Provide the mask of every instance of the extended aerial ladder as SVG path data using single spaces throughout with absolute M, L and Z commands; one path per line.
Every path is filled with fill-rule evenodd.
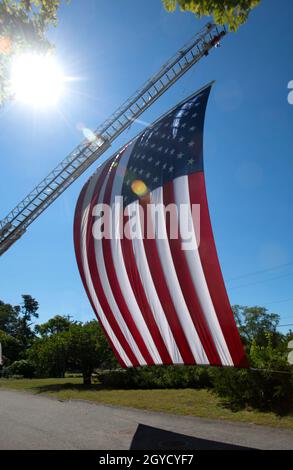
M 193 37 L 191 41 L 182 47 L 168 62 L 125 102 L 104 122 L 95 130 L 94 141 L 85 140 L 78 146 L 4 218 L 0 222 L 0 256 L 9 249 L 12 244 L 21 237 L 31 223 L 70 185 L 97 159 L 108 149 L 113 141 L 128 127 L 188 70 L 204 56 L 208 55 L 210 49 L 218 45 L 221 39 L 226 33 L 225 27 L 219 27 L 209 22 L 202 30 Z

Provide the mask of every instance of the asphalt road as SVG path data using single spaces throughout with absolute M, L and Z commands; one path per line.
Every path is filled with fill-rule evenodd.
M 253 425 L 179 416 L 94 404 L 82 401 L 62 401 L 42 396 L 35 396 L 20 392 L 0 390 L 0 449 L 95 449 L 110 450 L 135 449 L 152 450 L 165 449 L 171 450 L 179 449 L 233 448 L 235 446 L 263 449 L 293 449 L 293 431 L 282 429 L 276 429 Z

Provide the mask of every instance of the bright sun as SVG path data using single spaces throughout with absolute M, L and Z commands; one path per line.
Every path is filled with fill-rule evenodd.
M 28 53 L 16 57 L 13 61 L 11 71 L 11 82 L 12 92 L 17 100 L 37 107 L 47 107 L 56 105 L 62 93 L 64 84 L 65 78 L 60 67 L 54 58 L 49 55 L 43 55 Z

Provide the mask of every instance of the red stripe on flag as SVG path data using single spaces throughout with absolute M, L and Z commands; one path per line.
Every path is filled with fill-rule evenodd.
M 94 311 L 108 340 L 117 359 L 121 365 L 125 368 L 127 367 L 125 363 L 119 354 L 114 344 L 108 334 L 101 320 L 100 320 L 98 311 L 96 309 L 91 297 L 87 284 L 84 273 L 83 265 L 81 255 L 80 243 L 81 219 L 81 213 L 85 195 L 89 185 L 88 181 L 84 186 L 80 194 L 75 211 L 74 222 L 74 243 L 75 251 L 79 272 L 85 289 L 89 300 Z
M 205 182 L 203 171 L 189 175 L 189 186 L 190 200 L 191 204 L 199 204 L 201 221 L 200 232 L 200 241 L 199 252 L 206 280 L 213 304 L 224 336 L 232 358 L 234 365 L 240 367 L 248 367 L 248 364 L 234 318 L 226 290 L 218 258 L 214 239 L 211 224 L 206 193 Z
M 142 224 L 144 246 L 147 259 L 152 278 L 160 301 L 179 351 L 185 364 L 196 364 L 195 360 L 181 325 L 166 282 L 155 240 L 151 231 L 153 229 L 150 217 L 147 219 L 146 210 L 147 212 L 147 206 L 150 202 L 149 195 L 142 200 L 140 200 L 140 204 L 144 211 L 144 219 L 147 220 L 147 224 Z M 148 232 L 151 237 L 148 237 Z
M 178 229 L 178 238 L 171 238 L 170 235 L 171 231 L 170 222 L 170 217 L 166 217 L 166 225 L 169 244 L 178 280 L 188 309 L 192 320 L 201 342 L 211 365 L 222 365 L 221 361 L 216 348 L 202 309 L 197 296 L 190 273 L 186 258 L 182 246 L 182 240 L 180 236 L 179 224 L 178 217 L 176 222 Z M 172 181 L 163 186 L 163 192 L 164 204 L 166 208 L 170 204 L 176 204 L 175 200 L 173 183 Z

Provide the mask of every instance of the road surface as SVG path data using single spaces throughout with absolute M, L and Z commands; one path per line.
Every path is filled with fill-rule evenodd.
M 166 449 L 170 450 L 189 449 L 228 448 L 235 446 L 263 449 L 293 449 L 293 430 L 277 429 L 253 425 L 182 416 L 95 404 L 83 401 L 61 401 L 48 397 L 32 395 L 26 393 L 4 390 L 0 390 L 0 449 L 97 449 L 108 450 L 136 449 L 151 450 Z

